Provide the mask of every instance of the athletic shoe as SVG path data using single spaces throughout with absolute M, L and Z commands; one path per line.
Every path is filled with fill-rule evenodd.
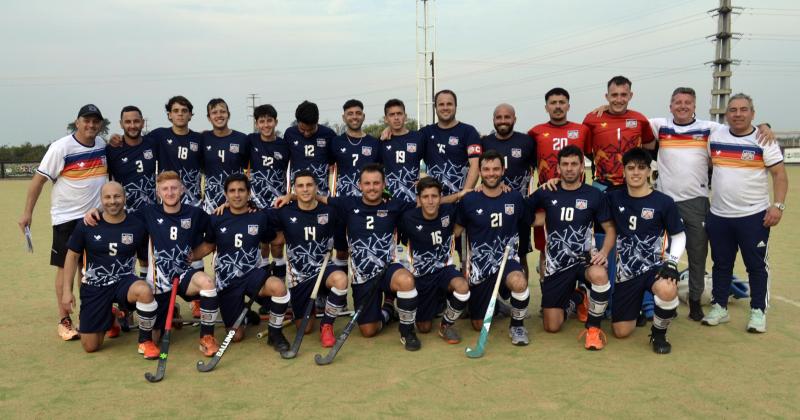
M 647 320 L 647 318 L 643 312 L 640 312 L 636 320 L 636 327 L 643 327 L 647 325 L 648 318 Z
M 606 342 L 606 337 L 604 333 L 600 328 L 596 327 L 589 327 L 582 332 L 579 336 L 579 339 L 585 336 L 585 349 L 595 351 L 603 349 Z
M 158 359 L 160 356 L 160 351 L 159 349 L 152 340 L 149 340 L 138 344 L 138 353 L 143 355 L 144 358 L 149 360 Z
M 589 300 L 588 293 L 582 288 L 578 288 L 577 291 L 581 294 L 583 298 L 581 303 L 577 307 L 577 318 L 580 322 L 584 323 L 588 321 L 588 312 Z
M 751 308 L 750 314 L 750 318 L 747 327 L 747 331 L 751 333 L 766 333 L 766 315 L 762 310 L 758 309 Z
M 667 341 L 666 336 L 666 332 L 662 333 L 654 333 L 650 335 L 650 342 L 652 346 L 653 351 L 658 354 L 667 354 L 671 352 L 671 344 Z
M 198 319 L 201 317 L 200 303 L 199 300 L 192 300 L 191 303 L 192 314 L 193 318 Z
M 66 316 L 60 320 L 57 330 L 60 337 L 65 341 L 75 340 L 80 338 L 79 332 L 75 329 L 69 316 Z
M 285 337 L 281 330 L 273 332 L 274 331 L 269 331 L 268 337 L 267 344 L 273 347 L 275 351 L 280 352 L 287 352 L 290 348 L 290 344 Z
M 245 325 L 252 326 L 256 326 L 260 324 L 261 320 L 261 319 L 258 313 L 252 310 L 248 310 L 246 313 L 245 318 Z
M 449 344 L 457 344 L 461 342 L 461 338 L 455 326 L 451 324 L 441 323 L 439 328 L 438 335 L 442 338 Z
M 729 322 L 729 317 L 727 309 L 716 303 L 714 303 L 711 308 L 711 312 L 702 319 L 702 325 L 712 326 L 716 326 L 720 324 Z
M 112 324 L 112 325 L 109 330 L 106 331 L 106 337 L 110 339 L 116 338 L 120 336 L 121 331 L 121 327 L 117 319 L 115 317 Z
M 404 344 L 406 351 L 418 351 L 421 347 L 421 343 L 414 331 L 410 331 L 407 335 L 401 337 L 401 343 Z
M 699 300 L 691 300 L 690 298 L 689 303 L 690 311 L 688 317 L 692 320 L 698 322 L 703 320 L 704 315 L 701 304 Z
M 219 349 L 219 345 L 217 341 L 213 335 L 208 334 L 201 337 L 199 343 L 199 349 L 206 357 L 210 357 L 214 355 Z
M 527 329 L 523 326 L 513 326 L 509 328 L 509 334 L 511 341 L 513 345 L 521 346 L 525 346 L 529 344 L 529 340 L 528 333 Z
M 336 336 L 335 338 L 333 324 L 329 324 L 325 323 L 326 324 L 321 324 L 320 329 L 320 340 L 323 348 L 328 348 L 333 347 L 336 341 Z

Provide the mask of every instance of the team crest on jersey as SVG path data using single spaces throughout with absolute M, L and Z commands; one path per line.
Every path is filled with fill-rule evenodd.
M 459 138 L 455 136 L 451 136 L 448 140 L 448 144 L 452 146 L 455 146 L 459 144 Z
M 511 152 L 511 156 L 515 158 L 521 158 L 522 154 L 522 150 L 519 148 L 512 148 Z
M 505 214 L 509 215 L 513 215 L 514 213 L 514 204 L 505 204 Z
M 180 222 L 181 228 L 186 229 L 190 229 L 191 227 L 191 219 L 189 218 L 185 218 L 187 219 L 181 219 Z
M 148 149 L 144 151 L 143 154 L 144 159 L 145 159 L 149 160 L 153 158 L 153 153 L 151 149 Z
M 653 218 L 654 214 L 654 209 L 650 208 L 643 208 L 641 213 L 641 217 L 646 220 L 649 220 Z
M 320 225 L 325 225 L 327 224 L 329 219 L 329 215 L 326 213 L 324 214 L 318 214 L 317 217 L 317 223 Z
M 248 234 L 253 236 L 258 235 L 259 227 L 258 225 L 248 225 Z
M 441 224 L 443 228 L 447 228 L 449 226 L 450 222 L 449 216 L 443 216 L 441 219 Z
M 695 140 L 704 140 L 705 136 L 702 134 L 693 134 L 692 137 Z
M 198 148 L 198 143 L 194 142 L 190 142 L 189 145 L 190 150 L 195 152 L 198 151 L 199 147 Z
M 753 151 L 747 150 L 742 151 L 741 160 L 745 160 L 750 161 L 754 160 L 755 156 L 755 152 Z
M 127 245 L 129 245 L 133 243 L 133 234 L 127 233 L 122 233 L 121 236 L 121 243 Z
M 638 126 L 638 121 L 634 119 L 627 119 L 626 122 L 626 128 L 637 128 Z
M 232 153 L 239 153 L 239 145 L 237 144 L 230 144 L 229 147 L 229 151 Z
M 588 206 L 587 200 L 583 199 L 576 199 L 575 209 L 582 210 L 587 209 L 587 204 Z
M 362 146 L 362 152 L 361 150 L 362 155 L 367 156 L 371 156 L 372 152 L 372 148 L 369 146 Z
M 275 151 L 274 154 L 273 153 L 275 159 L 282 160 L 283 158 L 282 154 L 279 152 Z
M 317 148 L 318 147 L 325 147 L 326 143 L 325 139 L 323 138 L 318 138 L 316 141 Z
M 415 153 L 417 149 L 417 145 L 413 143 L 410 143 L 406 145 L 406 148 L 407 152 L 411 153 Z
M 577 139 L 579 136 L 579 130 L 568 130 L 567 134 L 567 138 L 570 139 Z
M 377 217 L 387 217 L 388 215 L 388 210 L 377 210 Z

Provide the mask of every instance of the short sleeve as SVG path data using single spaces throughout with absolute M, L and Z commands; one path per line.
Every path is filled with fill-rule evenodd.
M 781 163 L 784 159 L 777 141 L 775 141 L 768 145 L 762 146 L 763 160 L 766 167 L 770 167 Z
M 195 234 L 192 240 L 192 247 L 195 247 L 199 245 L 203 242 L 212 243 L 216 243 L 216 235 L 213 226 L 211 217 L 200 210 L 198 218 L 198 229 L 195 230 Z
M 65 149 L 62 146 L 62 142 L 56 142 L 50 145 L 38 167 L 37 172 L 55 182 L 64 168 Z
M 683 222 L 679 214 L 677 206 L 672 199 L 667 196 L 664 196 L 665 205 L 664 212 L 664 219 L 663 221 L 665 228 L 669 235 L 673 235 L 684 231 L 685 230 Z
M 463 199 L 456 204 L 455 215 L 455 223 L 463 227 L 466 227 L 466 212 Z
M 82 220 L 77 223 L 75 228 L 72 233 L 67 243 L 67 248 L 79 254 L 83 253 L 85 249 L 85 234 L 86 226 Z
M 474 127 L 470 126 L 469 127 L 466 133 L 466 138 L 467 152 L 468 158 L 479 158 L 483 150 L 482 145 L 482 141 L 477 131 Z
M 285 229 L 283 225 L 280 216 L 281 209 L 269 208 L 264 210 L 267 215 L 267 222 L 271 228 L 275 231 L 282 231 Z
M 653 128 L 652 128 L 648 119 L 643 117 L 641 120 L 642 126 L 642 135 L 641 142 L 644 146 L 644 144 L 648 144 L 654 141 L 655 139 Z
M 598 191 L 596 195 L 598 196 L 596 213 L 595 214 L 595 223 L 603 223 L 612 219 L 609 201 L 607 195 L 603 194 Z
M 260 226 L 262 227 L 261 232 L 260 239 L 262 243 L 268 243 L 276 238 L 276 234 L 275 230 L 270 222 L 270 209 L 265 209 L 260 211 L 261 217 L 261 221 Z

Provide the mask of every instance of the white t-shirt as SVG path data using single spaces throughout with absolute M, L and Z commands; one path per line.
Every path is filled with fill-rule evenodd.
M 83 218 L 84 214 L 91 209 L 100 206 L 101 187 L 107 180 L 107 166 L 105 150 L 106 144 L 102 138 L 96 137 L 93 146 L 86 146 L 77 141 L 73 135 L 68 135 L 52 143 L 36 171 L 42 175 L 47 177 L 54 182 L 51 197 L 51 220 L 53 225 L 58 225 L 70 221 Z
M 710 132 L 723 125 L 712 121 L 695 120 L 691 123 L 686 125 L 676 124 L 672 118 L 654 118 L 649 120 L 659 144 L 658 157 L 657 161 L 659 174 L 656 189 L 670 196 L 674 201 L 678 202 L 700 197 L 708 197 L 709 184 L 708 175 L 709 164 L 708 139 Z
M 767 168 L 783 162 L 783 157 L 777 142 L 762 147 L 757 142 L 758 129 L 745 136 L 737 136 L 731 133 L 728 125 L 713 130 L 709 138 L 709 152 L 713 163 L 711 213 L 722 217 L 737 218 L 752 215 L 767 209 L 770 205 L 770 200 Z

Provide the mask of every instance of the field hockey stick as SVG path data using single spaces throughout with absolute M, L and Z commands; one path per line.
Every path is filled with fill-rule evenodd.
M 252 298 L 245 306 L 226 336 L 219 348 L 210 361 L 206 363 L 202 361 L 198 361 L 196 367 L 199 372 L 208 372 L 214 369 L 221 359 L 236 333 L 236 330 L 240 327 L 244 320 L 254 301 Z
M 371 288 L 367 297 L 356 310 L 351 319 L 345 327 L 341 334 L 337 338 L 336 342 L 327 355 L 323 356 L 320 354 L 315 354 L 315 361 L 317 365 L 327 365 L 333 362 L 334 359 L 355 326 L 359 317 L 366 306 L 371 303 L 380 287 L 380 283 L 388 267 L 388 263 L 373 279 L 374 283 Z
M 312 311 L 315 305 L 316 300 L 319 288 L 331 254 L 327 252 L 318 273 L 314 287 L 311 294 L 303 317 L 292 344 L 290 350 L 280 353 L 281 357 L 285 359 L 291 359 L 296 357 L 304 337 L 306 328 L 310 320 Z
M 485 314 L 481 331 L 477 342 L 474 348 L 467 347 L 465 350 L 467 357 L 472 358 L 479 358 L 483 356 L 487 340 L 493 317 L 494 311 L 499 289 L 508 257 L 512 246 L 509 243 L 505 248 L 499 270 L 490 301 Z
M 176 276 L 173 281 L 167 317 L 160 346 L 160 353 L 156 373 L 154 374 L 147 372 L 144 375 L 147 381 L 152 383 L 161 381 L 164 377 L 165 373 L 168 355 L 170 339 L 172 327 L 172 321 L 174 310 L 174 306 L 179 285 L 179 278 Z

